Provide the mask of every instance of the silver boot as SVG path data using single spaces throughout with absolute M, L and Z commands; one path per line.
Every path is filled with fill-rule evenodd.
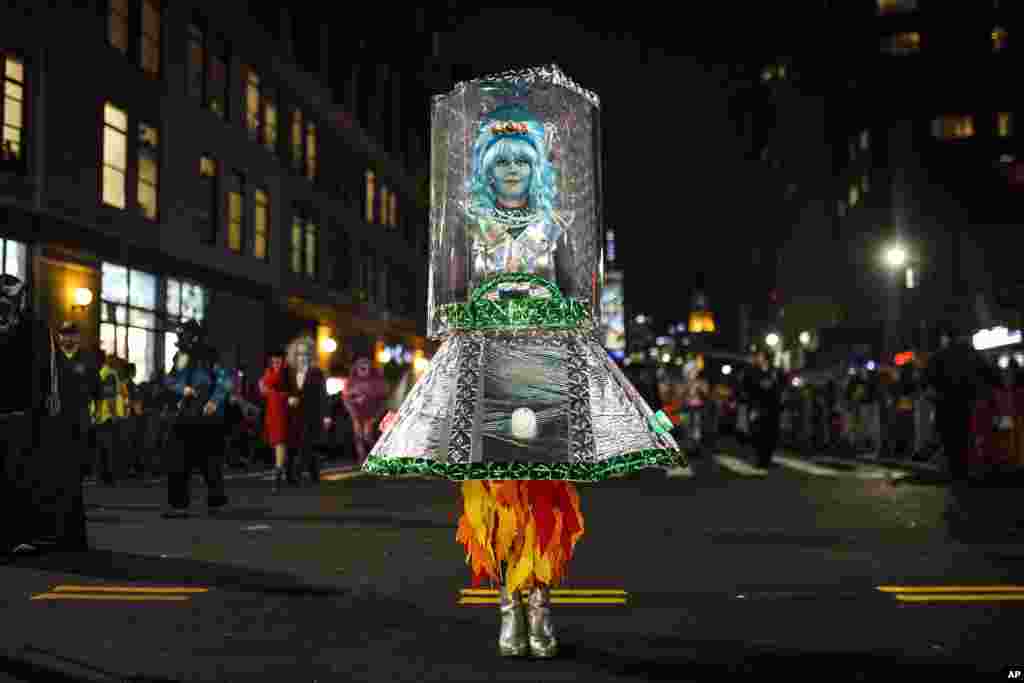
M 526 616 L 521 592 L 517 590 L 510 593 L 504 585 L 500 591 L 500 600 L 501 622 L 499 641 L 499 651 L 501 656 L 526 656 L 529 651 L 529 644 L 527 640 L 527 633 Z
M 531 591 L 528 598 L 527 614 L 529 634 L 529 644 L 532 655 L 536 657 L 547 658 L 556 656 L 558 651 L 558 642 L 551 619 L 550 596 L 550 589 L 546 587 L 536 586 Z

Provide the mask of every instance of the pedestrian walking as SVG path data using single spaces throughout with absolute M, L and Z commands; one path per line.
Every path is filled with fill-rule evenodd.
M 191 498 L 191 478 L 194 470 L 199 469 L 206 484 L 208 512 L 215 512 L 227 504 L 224 479 L 224 462 L 225 440 L 224 413 L 229 384 L 228 371 L 217 363 L 216 351 L 207 341 L 205 327 L 190 319 L 179 328 L 174 367 L 165 380 L 166 386 L 173 391 L 178 401 L 177 408 L 173 416 L 173 437 L 166 461 L 168 488 L 168 509 L 163 515 L 170 518 L 187 516 Z
M 388 396 L 387 384 L 380 370 L 373 368 L 369 358 L 364 355 L 355 357 L 351 372 L 343 391 L 345 406 L 353 421 L 354 440 L 358 459 L 357 465 L 362 467 L 365 463 L 369 453 L 377 441 L 379 421 L 386 411 Z
M 294 418 L 292 412 L 298 405 L 297 389 L 287 364 L 286 354 L 284 350 L 276 350 L 270 354 L 269 364 L 260 382 L 260 389 L 265 401 L 264 438 L 267 444 L 274 450 L 274 469 L 273 492 L 278 494 L 287 475 L 289 448 L 296 447 Z
M 331 419 L 328 414 L 327 405 L 326 379 L 322 370 L 313 362 L 315 343 L 311 337 L 300 340 L 293 350 L 294 362 L 294 381 L 297 393 L 298 403 L 296 410 L 296 457 L 289 459 L 289 480 L 301 482 L 304 474 L 308 474 L 312 483 L 318 482 L 320 477 L 320 466 L 318 448 L 322 440 L 322 436 Z

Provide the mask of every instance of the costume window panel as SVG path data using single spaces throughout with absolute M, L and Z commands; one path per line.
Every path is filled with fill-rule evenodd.
M 473 459 L 477 462 L 565 462 L 569 460 L 568 392 L 568 349 L 563 345 L 558 347 L 545 337 L 508 338 L 494 337 L 485 342 L 482 361 L 482 390 L 479 418 L 479 436 Z

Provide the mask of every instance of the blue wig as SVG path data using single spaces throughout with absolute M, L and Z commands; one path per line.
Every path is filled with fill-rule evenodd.
M 499 159 L 509 159 L 524 158 L 529 161 L 531 168 L 528 199 L 530 208 L 543 214 L 548 221 L 553 220 L 554 204 L 557 192 L 556 171 L 549 159 L 544 141 L 545 131 L 541 123 L 524 108 L 517 106 L 506 106 L 495 110 L 481 121 L 473 150 L 473 163 L 471 175 L 467 182 L 470 204 L 474 210 L 486 213 L 496 207 L 497 197 L 492 184 L 494 166 Z M 490 128 L 498 121 L 512 121 L 525 124 L 528 129 L 524 132 L 495 134 Z

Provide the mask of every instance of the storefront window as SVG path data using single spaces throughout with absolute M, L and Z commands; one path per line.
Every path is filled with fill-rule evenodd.
M 205 289 L 199 285 L 191 282 L 169 278 L 166 281 L 166 311 L 169 324 L 172 328 L 188 320 L 204 321 L 207 293 Z M 167 372 L 172 369 L 174 356 L 177 350 L 178 335 L 173 331 L 164 333 L 164 367 Z
M 102 267 L 102 277 L 100 343 L 102 350 L 135 364 L 137 369 L 136 380 L 141 382 L 149 379 L 156 366 L 157 354 L 157 279 L 155 275 L 130 269 L 116 264 L 104 263 Z
M 25 244 L 11 240 L 0 239 L 0 248 L 2 259 L 0 263 L 3 274 L 11 275 L 27 282 L 27 248 Z

